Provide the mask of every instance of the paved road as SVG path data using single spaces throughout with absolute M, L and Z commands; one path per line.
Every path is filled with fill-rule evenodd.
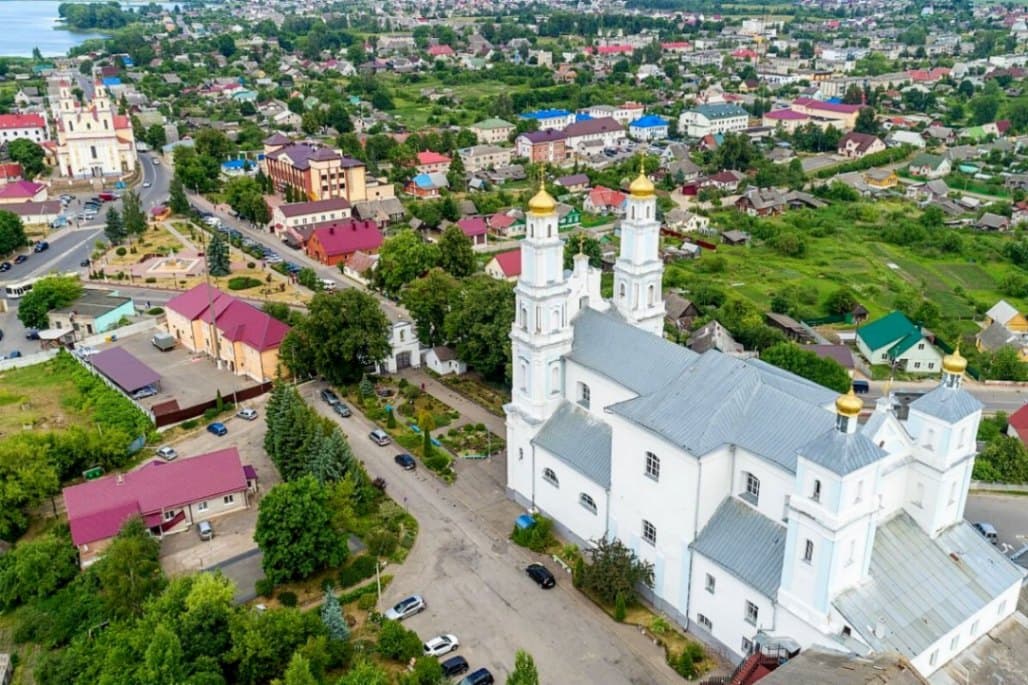
M 1028 497 L 1008 495 L 972 494 L 968 498 L 965 508 L 965 518 L 972 523 L 982 521 L 991 523 L 997 530 L 999 540 L 998 545 L 1003 554 L 1008 554 L 1028 544 Z
M 461 641 L 460 651 L 474 668 L 485 665 L 502 682 L 511 668 L 515 649 L 526 648 L 534 657 L 543 683 L 626 685 L 654 685 L 682 682 L 663 662 L 663 653 L 632 628 L 615 623 L 570 586 L 570 578 L 560 571 L 557 588 L 543 592 L 524 574 L 523 567 L 539 557 L 511 544 L 506 537 L 519 508 L 505 497 L 502 484 L 503 461 L 457 463 L 458 481 L 448 488 L 422 467 L 413 472 L 402 472 L 393 461 L 397 447 L 378 448 L 366 437 L 373 425 L 356 412 L 352 418 L 339 419 L 315 396 L 321 387 L 312 383 L 300 391 L 320 413 L 338 422 L 347 434 L 354 454 L 364 462 L 370 474 L 386 478 L 390 495 L 414 513 L 420 524 L 418 540 L 405 564 L 386 571 L 396 577 L 383 598 L 383 608 L 414 592 L 424 595 L 429 609 L 406 622 L 424 639 L 443 632 L 454 632 Z

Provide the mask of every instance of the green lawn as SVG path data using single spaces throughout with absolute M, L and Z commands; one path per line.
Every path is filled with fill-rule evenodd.
M 801 258 L 785 257 L 758 239 L 750 246 L 719 246 L 715 254 L 707 251 L 697 260 L 684 260 L 669 265 L 665 273 L 665 287 L 688 290 L 697 284 L 714 285 L 738 295 L 767 312 L 776 293 L 791 287 L 802 293 L 801 315 L 805 317 L 824 316 L 826 298 L 843 285 L 852 288 L 873 319 L 894 309 L 898 297 L 910 296 L 910 289 L 938 305 L 944 319 L 963 332 L 974 331 L 973 317 L 1002 298 L 1023 310 L 1028 308 L 1028 300 L 1003 295 L 999 285 L 1005 275 L 1019 270 L 1002 257 L 1003 244 L 1016 238 L 1011 235 L 985 234 L 969 229 L 961 229 L 965 247 L 962 254 L 946 253 L 917 246 L 905 246 L 884 242 L 879 233 L 899 218 L 916 218 L 917 210 L 902 203 L 879 202 L 861 207 L 838 205 L 811 213 L 795 232 L 803 236 L 808 248 Z M 714 217 L 713 223 L 727 229 L 739 217 L 725 212 Z M 710 265 L 717 256 L 724 259 L 725 270 L 710 273 Z M 759 220 L 786 224 L 787 216 Z

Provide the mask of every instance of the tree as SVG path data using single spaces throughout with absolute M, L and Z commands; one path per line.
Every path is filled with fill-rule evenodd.
M 466 178 L 466 170 L 462 159 L 459 154 L 454 154 L 446 175 L 450 188 L 456 190 L 465 190 Z
M 102 599 L 109 612 L 118 617 L 139 616 L 142 612 L 145 600 L 162 590 L 166 582 L 159 561 L 160 544 L 148 531 L 141 518 L 133 517 L 127 521 L 95 566 Z
M 506 681 L 506 685 L 539 685 L 540 680 L 536 666 L 532 657 L 529 653 L 524 650 L 519 649 L 516 653 L 514 670 L 511 672 Z
M 75 548 L 66 534 L 58 535 L 51 533 L 35 539 L 20 542 L 0 561 L 0 608 L 12 608 L 33 599 L 49 597 L 74 578 L 79 571 Z
M 0 210 L 0 254 L 5 255 L 25 245 L 27 241 L 22 221 L 20 217 L 12 212 L 4 210 Z
M 458 356 L 484 375 L 498 379 L 509 375 L 510 353 L 509 335 L 515 314 L 515 299 L 513 290 L 507 282 L 494 279 L 486 275 L 474 275 L 465 280 L 454 298 L 444 322 L 445 338 L 455 344 Z
M 1028 450 L 1019 439 L 1001 434 L 982 449 L 975 461 L 972 477 L 979 480 L 1017 484 L 1028 482 Z
M 416 633 L 407 629 L 398 621 L 386 620 L 382 625 L 378 640 L 378 651 L 384 656 L 395 661 L 405 663 L 422 654 L 422 642 Z
M 236 52 L 236 47 L 235 42 L 231 35 L 222 32 L 215 40 L 218 52 L 226 58 L 232 57 Z
M 1001 99 L 999 95 L 990 93 L 983 92 L 970 100 L 969 105 L 971 110 L 973 123 L 980 124 L 990 123 L 995 121 L 997 115 L 1001 104 Z
M 351 631 L 342 613 L 342 608 L 338 599 L 330 590 L 326 590 L 324 594 L 324 598 L 320 613 L 321 619 L 327 630 L 330 639 L 340 641 L 345 641 L 349 639 Z
M 768 363 L 796 374 L 807 379 L 841 393 L 848 391 L 851 385 L 851 380 L 846 369 L 833 359 L 820 357 L 816 353 L 806 350 L 790 342 L 784 342 L 772 346 L 764 350 L 761 354 L 761 359 Z
M 591 561 L 585 568 L 582 586 L 594 592 L 607 604 L 613 605 L 619 595 L 628 598 L 635 598 L 635 586 L 641 583 L 652 588 L 654 576 L 653 564 L 637 558 L 634 552 L 619 540 L 603 538 L 594 542 L 595 547 L 587 552 Z
M 298 652 L 293 654 L 285 673 L 282 681 L 282 685 L 317 685 L 318 682 L 311 672 L 311 666 L 309 660 Z
M 36 505 L 46 497 L 51 496 L 59 491 L 59 475 L 43 444 L 14 440 L 9 437 L 0 443 L 0 540 L 16 540 L 29 524 L 25 509 Z
M 470 275 L 475 272 L 477 264 L 471 240 L 458 225 L 451 225 L 444 230 L 438 242 L 439 266 L 456 278 L 462 278 Z
M 82 285 L 75 276 L 48 276 L 36 282 L 31 290 L 22 297 L 18 309 L 18 319 L 28 328 L 42 329 L 47 327 L 47 313 L 51 310 L 69 305 L 80 297 L 82 293 Z
M 208 244 L 206 253 L 208 270 L 211 276 L 220 277 L 230 275 L 229 248 L 219 233 L 214 233 Z
M 1016 349 L 1010 346 L 1004 346 L 994 352 L 982 354 L 979 361 L 983 375 L 990 380 L 1028 381 L 1028 364 L 1021 360 Z
M 863 104 L 864 100 L 864 95 L 863 88 L 859 85 L 855 83 L 851 83 L 847 88 L 842 101 L 846 104 Z
M 597 268 L 602 267 L 602 246 L 596 238 L 583 231 L 574 234 L 565 241 L 563 255 L 564 269 L 572 269 L 575 255 L 581 253 L 588 256 L 590 266 Z
M 353 460 L 351 448 L 340 430 L 333 425 L 327 434 L 322 436 L 310 454 L 308 470 L 321 484 L 329 483 L 340 480 L 351 467 Z
M 153 149 L 159 151 L 167 142 L 166 134 L 164 126 L 159 124 L 153 124 L 146 129 L 143 137 L 146 143 Z
M 388 685 L 391 681 L 389 674 L 382 668 L 371 661 L 365 660 L 360 660 L 338 681 L 337 685 Z
M 175 214 L 184 214 L 188 212 L 190 208 L 189 202 L 186 196 L 182 181 L 177 174 L 170 181 L 168 206 Z
M 212 128 L 203 128 L 198 131 L 195 136 L 195 151 L 199 156 L 209 158 L 213 160 L 219 165 L 223 161 L 227 159 L 232 150 L 232 143 L 222 131 Z
M 128 191 L 122 196 L 123 210 L 123 220 L 124 228 L 127 234 L 133 236 L 140 236 L 145 232 L 147 225 L 147 220 L 138 195 L 135 191 Z
M 876 119 L 876 113 L 874 109 L 870 107 L 863 107 L 860 111 L 856 120 L 854 131 L 872 135 L 877 135 L 879 132 L 879 125 Z
M 391 296 L 396 296 L 401 288 L 439 263 L 439 246 L 424 242 L 419 235 L 412 230 L 404 230 L 385 240 L 379 252 L 379 259 L 373 277 L 375 285 Z
M 306 614 L 292 607 L 265 611 L 247 611 L 236 613 L 230 626 L 231 634 L 231 650 L 222 658 L 235 667 L 238 676 L 232 681 L 245 685 L 256 685 L 266 683 L 284 673 L 294 653 L 303 647 L 309 637 L 324 634 L 324 629 L 315 613 Z M 273 489 L 268 496 L 283 485 Z
M 372 295 L 354 288 L 332 293 L 316 293 L 309 306 L 309 314 L 302 324 L 291 331 L 286 338 L 296 335 L 309 341 L 318 341 L 311 351 L 311 359 L 315 369 L 331 383 L 341 385 L 356 382 L 363 374 L 365 368 L 387 357 L 390 351 L 390 324 L 377 301 Z
M 105 235 L 110 243 L 114 245 L 120 244 L 126 236 L 126 232 L 124 226 L 120 213 L 115 208 L 111 207 L 107 212 L 106 222 L 104 230 Z
M 263 554 L 262 567 L 266 577 L 276 584 L 295 579 L 303 579 L 324 568 L 338 566 L 347 558 L 347 548 L 345 536 L 331 526 L 332 516 L 328 506 L 328 491 L 312 476 L 305 476 L 293 481 L 280 484 L 271 489 L 260 503 L 254 538 Z
M 45 153 L 42 147 L 33 141 L 25 138 L 19 138 L 9 142 L 7 146 L 7 154 L 12 161 L 21 165 L 25 178 L 31 179 L 45 172 L 46 168 L 44 161 Z
M 183 682 L 186 669 L 184 662 L 182 646 L 177 634 L 163 624 L 158 624 L 148 639 L 141 671 L 141 680 L 149 685 L 177 685 Z
M 449 273 L 438 267 L 432 269 L 425 275 L 408 284 L 401 292 L 401 301 L 408 310 L 416 326 L 419 340 L 423 345 L 432 346 L 443 344 L 447 341 L 444 330 L 445 319 L 455 295 L 461 287 L 461 283 Z
M 843 315 L 853 312 L 858 303 L 855 295 L 851 289 L 847 287 L 841 287 L 833 292 L 828 298 L 825 304 L 827 311 L 831 314 Z

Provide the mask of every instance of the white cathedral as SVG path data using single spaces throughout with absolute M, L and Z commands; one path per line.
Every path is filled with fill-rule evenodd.
M 945 358 L 942 382 L 900 413 L 889 397 L 878 400 L 865 424 L 857 423 L 864 404 L 851 392 L 844 396 L 758 360 L 741 361 L 712 350 L 702 355 L 663 339 L 662 267 L 654 186 L 642 173 L 631 185 L 614 274 L 613 302 L 600 297 L 600 273 L 579 253 L 572 271 L 565 271 L 555 200 L 542 189 L 530 200 L 512 332 L 513 395 L 507 407 L 507 490 L 515 500 L 554 519 L 564 533 L 581 544 L 604 537 L 618 538 L 655 567 L 652 602 L 692 631 L 741 658 L 756 648 L 823 646 L 850 653 L 897 652 L 927 677 L 1015 611 L 1023 573 L 963 519 L 983 406 L 960 386 L 966 362 L 958 352 Z

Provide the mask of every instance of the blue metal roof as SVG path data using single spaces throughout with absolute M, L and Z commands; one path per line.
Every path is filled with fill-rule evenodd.
M 657 115 L 646 115 L 630 123 L 630 127 L 644 128 L 659 127 L 663 127 L 668 125 L 668 121 Z
M 538 110 L 538 111 L 522 113 L 519 118 L 526 119 L 545 119 L 557 117 L 565 117 L 569 115 L 569 111 L 562 109 L 548 109 L 544 110 Z
M 691 546 L 693 551 L 702 555 L 720 566 L 737 578 L 770 599 L 774 599 L 780 586 L 786 538 L 786 528 L 730 495 L 725 499 Z

